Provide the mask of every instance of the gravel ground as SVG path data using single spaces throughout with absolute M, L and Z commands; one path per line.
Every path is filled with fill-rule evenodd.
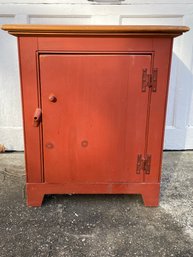
M 43 206 L 40 208 L 30 208 L 26 207 L 24 196 L 25 173 L 24 166 L 24 158 L 23 153 L 14 153 L 0 154 L 0 257 L 109 257 L 147 257 L 162 257 L 166 256 L 183 257 L 193 257 L 193 152 L 165 152 L 164 155 L 160 207 L 156 208 L 152 208 L 144 207 L 141 196 L 133 195 L 80 195 L 68 196 L 70 195 L 48 196 L 45 197 Z

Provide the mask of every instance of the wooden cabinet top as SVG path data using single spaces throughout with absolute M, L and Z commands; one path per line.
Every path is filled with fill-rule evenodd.
M 11 34 L 17 36 L 33 35 L 50 36 L 61 36 L 77 34 L 84 35 L 120 35 L 143 36 L 152 36 L 159 37 L 161 36 L 176 37 L 189 30 L 189 28 L 185 26 L 170 26 L 140 25 L 141 26 L 136 25 L 132 26 L 120 25 L 112 25 L 114 26 L 105 25 L 101 26 L 97 25 L 66 25 L 34 25 L 12 24 L 5 24 L 0 28 L 7 31 Z

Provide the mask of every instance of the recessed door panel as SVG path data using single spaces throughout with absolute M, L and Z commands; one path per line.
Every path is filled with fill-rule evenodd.
M 151 55 L 93 54 L 42 54 L 40 57 L 40 70 L 41 82 L 43 141 L 44 175 L 46 182 L 55 183 L 66 183 L 70 182 L 85 183 L 134 182 L 139 182 L 143 181 L 143 174 L 136 174 L 136 168 L 137 154 L 144 154 L 146 133 L 146 124 L 148 100 L 148 94 L 141 91 L 142 81 L 142 72 L 144 68 L 150 69 Z

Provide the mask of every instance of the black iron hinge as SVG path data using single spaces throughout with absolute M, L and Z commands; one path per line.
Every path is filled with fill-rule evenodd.
M 141 171 L 145 172 L 145 174 L 150 174 L 151 164 L 151 155 L 147 154 L 144 158 L 142 154 L 138 154 L 137 158 L 137 162 L 136 173 L 139 174 L 140 174 Z
M 157 80 L 158 70 L 157 68 L 153 68 L 151 74 L 148 74 L 147 69 L 143 69 L 142 78 L 142 92 L 146 92 L 146 88 L 149 87 L 147 88 L 152 88 L 152 92 L 156 92 L 157 88 Z

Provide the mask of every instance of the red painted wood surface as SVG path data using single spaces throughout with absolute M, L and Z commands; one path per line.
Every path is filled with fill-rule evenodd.
M 160 184 L 158 183 L 98 183 L 100 184 L 94 183 L 62 183 L 58 184 L 50 183 L 27 183 L 27 204 L 30 206 L 41 206 L 43 199 L 45 194 L 69 194 L 69 192 L 80 194 L 140 194 L 142 195 L 145 206 L 158 206 L 159 202 Z
M 41 154 L 41 136 L 40 138 L 41 127 L 33 127 L 33 118 L 36 108 L 40 106 L 40 98 L 38 94 L 38 86 L 36 61 L 36 51 L 38 46 L 37 43 L 37 39 L 35 38 L 23 37 L 25 38 L 19 38 L 18 44 L 19 48 L 20 71 L 21 83 L 22 102 L 23 112 L 24 137 L 25 149 L 25 156 L 27 179 L 27 183 L 38 183 L 42 181 L 43 172 Z
M 45 182 L 54 183 L 58 183 L 62 181 L 68 182 L 72 181 L 77 182 L 93 182 L 97 183 L 102 182 L 143 182 L 143 174 L 136 174 L 136 157 L 138 153 L 144 154 L 146 133 L 146 122 L 148 102 L 148 94 L 141 91 L 141 78 L 143 67 L 150 71 L 151 55 L 89 54 L 62 54 L 60 55 L 40 55 L 40 69 L 43 123 L 44 161 L 44 170 Z M 57 102 L 50 102 L 49 95 L 55 95 Z
M 155 53 L 153 62 L 153 66 L 158 68 L 158 72 L 157 85 L 158 85 L 156 93 L 151 93 L 151 101 L 149 122 L 148 126 L 149 128 L 148 135 L 147 150 L 152 156 L 151 169 L 151 173 L 145 177 L 145 181 L 150 183 L 155 182 L 160 182 L 161 168 L 164 137 L 167 100 L 169 80 L 171 60 L 173 40 L 167 38 L 163 39 L 159 38 L 160 39 L 154 39 L 153 43 L 154 45 L 154 49 Z
M 27 197 L 29 206 L 41 206 L 44 194 L 63 194 L 67 193 L 86 194 L 90 193 L 95 194 L 142 194 L 146 206 L 157 206 L 159 202 L 160 178 L 165 115 L 172 44 L 172 38 L 141 37 L 101 36 L 32 37 L 19 37 L 19 48 L 25 139 L 25 146 L 27 177 Z M 149 87 L 146 92 L 142 92 L 142 72 L 145 67 L 150 74 L 153 68 L 158 68 L 158 75 L 157 92 L 153 92 Z M 138 175 L 136 171 L 138 154 L 148 154 L 152 155 L 150 175 L 142 171 Z M 42 121 L 38 127 L 33 127 L 33 118 L 36 108 L 42 108 Z
M 109 36 L 107 37 L 103 36 L 95 37 L 90 36 L 80 37 L 82 36 L 71 37 L 67 36 L 63 37 L 59 37 L 38 37 L 38 42 L 39 48 L 43 51 L 88 51 L 86 52 L 101 51 L 107 52 L 114 51 L 132 51 L 143 52 L 152 51 L 153 42 L 151 37 L 146 37 L 142 39 L 141 38 L 129 37 L 120 36 L 120 37 Z

